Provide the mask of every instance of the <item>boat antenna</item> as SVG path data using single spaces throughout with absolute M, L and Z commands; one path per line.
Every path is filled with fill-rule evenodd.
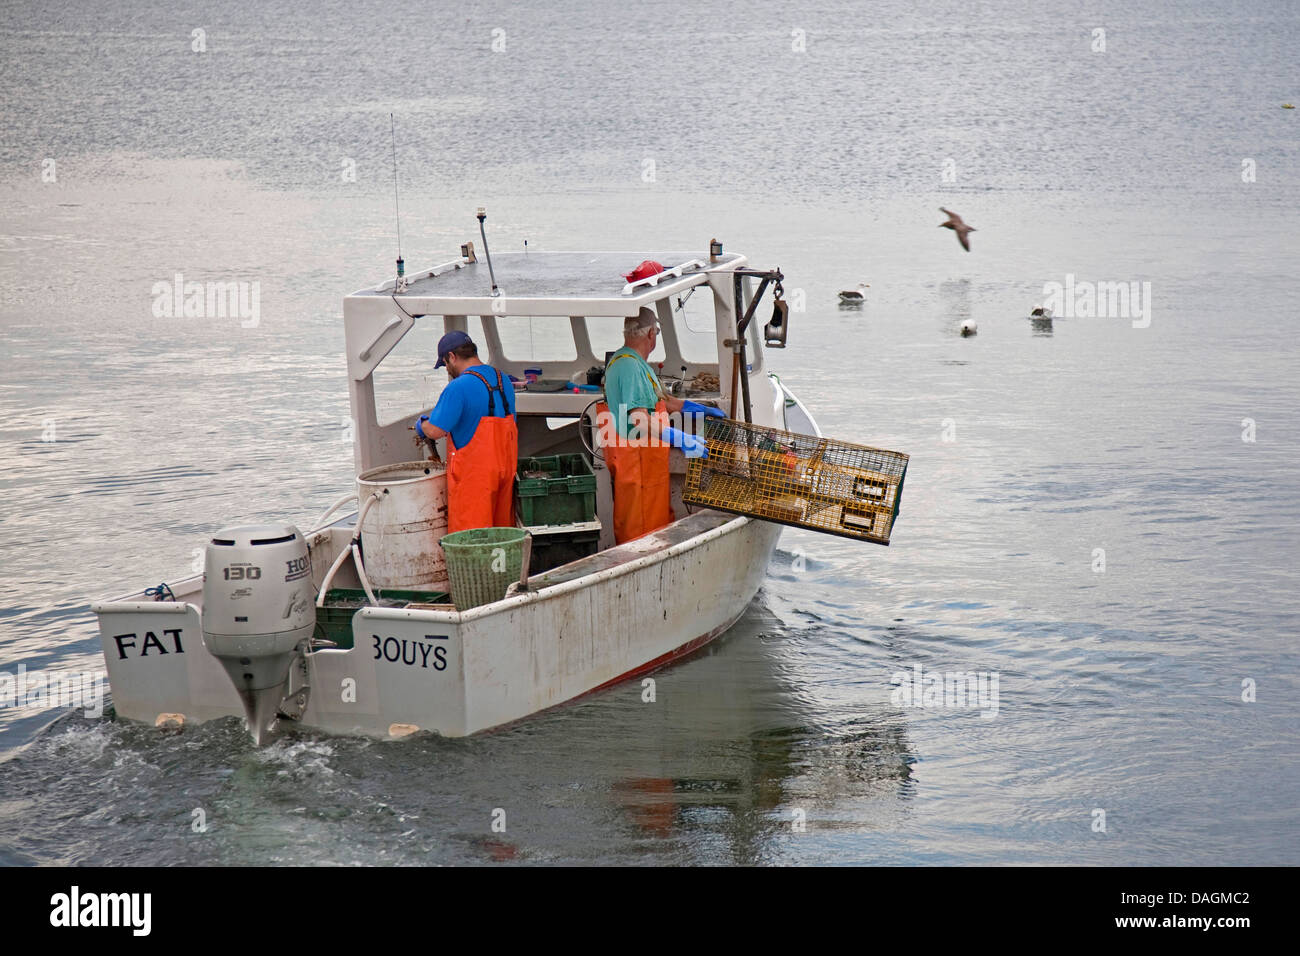
M 398 199 L 397 161 L 395 139 L 395 117 L 390 111 L 390 124 L 392 143 L 395 214 L 396 218 L 398 255 L 396 262 L 397 270 L 397 278 L 395 284 L 395 292 L 402 293 L 407 292 L 407 281 L 405 276 L 404 263 L 401 250 L 400 223 L 400 209 Z
M 485 207 L 478 207 L 476 214 L 480 227 L 481 236 L 483 243 L 485 257 L 488 265 L 491 282 L 491 293 L 492 297 L 496 297 L 500 295 L 496 282 L 492 265 L 485 232 L 485 222 L 486 216 Z

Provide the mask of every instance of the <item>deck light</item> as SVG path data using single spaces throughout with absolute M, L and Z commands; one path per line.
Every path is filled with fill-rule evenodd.
M 715 238 L 710 241 L 710 261 L 716 263 L 723 254 L 723 247 L 720 241 Z

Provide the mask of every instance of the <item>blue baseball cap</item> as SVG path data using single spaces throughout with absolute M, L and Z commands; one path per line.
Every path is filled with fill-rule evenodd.
M 435 369 L 442 368 L 445 364 L 443 358 L 446 354 L 459 347 L 466 344 L 473 344 L 473 340 L 465 331 L 454 330 L 443 335 L 438 343 L 437 350 L 438 359 L 435 365 Z

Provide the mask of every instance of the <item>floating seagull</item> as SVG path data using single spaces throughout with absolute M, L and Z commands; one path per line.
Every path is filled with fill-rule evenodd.
M 841 303 L 856 304 L 862 304 L 865 300 L 865 290 L 870 286 L 866 283 L 859 283 L 856 290 L 846 290 L 838 292 Z
M 1030 314 L 1030 318 L 1047 319 L 1052 319 L 1052 309 L 1040 306 L 1034 308 Z
M 941 207 L 941 211 L 950 218 L 939 226 L 944 227 L 951 229 L 955 232 L 962 247 L 969 252 L 970 248 L 968 237 L 969 232 L 978 231 L 973 227 L 967 226 L 959 215 Z
M 971 320 L 964 320 L 960 327 L 960 335 L 963 337 L 968 337 L 977 334 L 977 326 L 975 322 Z

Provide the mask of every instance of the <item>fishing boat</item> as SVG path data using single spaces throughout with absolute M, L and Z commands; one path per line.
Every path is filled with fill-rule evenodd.
M 511 253 L 481 259 L 469 242 L 450 260 L 407 276 L 400 258 L 397 277 L 345 296 L 343 314 L 357 484 L 304 531 L 290 521 L 222 528 L 206 541 L 204 571 L 95 603 L 115 715 L 168 728 L 241 716 L 258 743 L 289 723 L 336 733 L 397 737 L 421 730 L 459 737 L 503 726 L 678 660 L 727 631 L 755 597 L 782 529 L 781 524 L 683 502 L 686 461 L 676 448 L 670 453 L 673 521 L 657 531 L 619 545 L 612 540 L 612 487 L 599 444 L 600 374 L 608 354 L 622 345 L 622 322 L 646 306 L 656 312 L 662 332 L 654 363 L 672 393 L 721 408 L 727 418 L 816 437 L 821 431 L 803 404 L 767 367 L 765 349 L 785 345 L 786 317 L 778 270 L 757 270 L 714 240 L 706 253 Z M 594 512 L 588 520 L 530 527 L 538 544 L 559 533 L 590 544 L 578 557 L 554 548 L 562 563 L 525 571 L 502 598 L 460 610 L 444 589 L 445 476 L 435 450 L 417 442 L 410 422 L 433 405 L 445 373 L 433 371 L 437 338 L 456 329 L 470 333 L 486 362 L 514 378 L 520 460 L 580 459 L 594 478 Z M 639 261 L 657 262 L 662 269 L 630 281 L 623 276 Z M 774 298 L 770 322 L 752 321 L 768 288 Z

